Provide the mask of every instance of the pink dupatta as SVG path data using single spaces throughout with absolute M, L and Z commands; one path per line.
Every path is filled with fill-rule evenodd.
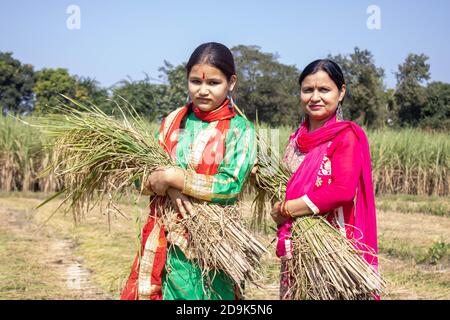
M 327 151 L 329 143 L 341 133 L 348 130 L 352 130 L 355 134 L 361 147 L 362 169 L 360 173 L 354 172 L 359 175 L 357 186 L 357 192 L 354 225 L 354 229 L 361 231 L 361 237 L 357 239 L 356 246 L 364 252 L 364 259 L 378 271 L 378 259 L 374 255 L 367 251 L 377 254 L 376 216 L 374 195 L 372 181 L 370 151 L 368 140 L 363 130 L 353 122 L 347 121 L 336 122 L 336 116 L 333 116 L 324 126 L 313 132 L 308 132 L 308 125 L 307 121 L 303 122 L 295 137 L 298 147 L 302 153 L 306 154 L 304 159 L 299 167 L 287 183 L 286 200 L 298 199 L 313 189 L 321 163 Z M 278 231 L 277 256 L 283 258 L 291 258 L 291 250 L 290 232 L 292 225 L 292 220 L 288 220 L 283 224 L 278 227 Z

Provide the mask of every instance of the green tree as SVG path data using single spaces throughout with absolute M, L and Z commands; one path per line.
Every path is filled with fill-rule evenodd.
M 159 70 L 160 74 L 160 78 L 164 83 L 166 87 L 165 88 L 164 93 L 161 98 L 161 104 L 160 109 L 161 113 L 161 117 L 165 117 L 168 113 L 177 108 L 185 104 L 187 99 L 188 92 L 187 85 L 187 78 L 186 71 L 184 63 L 179 65 L 175 67 L 167 61 L 164 61 L 164 65 Z
M 28 112 L 32 109 L 33 101 L 33 93 L 32 89 L 35 82 L 33 66 L 29 64 L 23 64 L 18 60 L 13 58 L 11 52 L 0 52 L 0 107 L 3 114 L 10 112 L 16 114 Z
M 399 124 L 397 112 L 398 108 L 395 96 L 395 89 L 389 88 L 391 89 L 387 89 L 384 93 L 384 100 L 386 101 L 386 105 L 387 115 L 386 124 L 391 127 L 398 127 Z
M 160 121 L 172 111 L 186 103 L 187 91 L 187 81 L 185 67 L 185 63 L 175 66 L 164 60 L 164 66 L 159 68 L 159 79 L 154 79 L 161 83 L 152 83 L 150 77 L 146 74 L 145 79 L 136 81 L 129 79 L 121 81 L 113 91 L 113 101 L 120 102 L 119 96 L 126 100 L 141 114 L 151 120 L 155 120 Z
M 116 102 L 120 105 L 124 104 L 123 98 L 130 104 L 132 105 L 135 110 L 146 118 L 150 120 L 158 119 L 162 113 L 161 111 L 162 107 L 162 98 L 166 90 L 166 86 L 163 84 L 154 84 L 150 82 L 150 79 L 147 74 L 143 80 L 132 80 L 131 78 L 127 80 L 122 80 L 113 90 L 113 96 L 112 100 L 114 101 L 112 108 L 113 113 L 117 111 L 114 106 Z
M 410 53 L 403 64 L 399 65 L 399 69 L 396 74 L 397 82 L 395 97 L 398 108 L 397 112 L 399 121 L 401 125 L 408 125 L 417 126 L 421 122 L 422 116 L 422 109 L 427 105 L 427 93 L 426 88 L 423 84 L 426 80 L 430 79 L 430 66 L 427 62 L 428 58 L 426 55 L 422 54 L 419 55 Z
M 110 101 L 108 101 L 108 91 L 106 88 L 102 88 L 97 80 L 87 77 L 75 77 L 76 81 L 76 88 L 75 95 L 81 103 L 88 105 L 93 104 L 102 109 L 106 111 L 109 109 Z
M 443 129 L 450 129 L 450 84 L 446 83 L 438 82 L 431 82 L 427 87 L 427 100 L 425 104 L 421 110 L 421 126 L 425 127 Z
M 297 81 L 299 73 L 298 69 L 294 66 L 285 65 L 278 62 L 278 57 L 274 54 L 261 52 L 259 46 L 249 46 L 239 45 L 231 49 L 235 58 L 238 80 L 235 93 L 237 105 L 241 108 L 250 119 L 254 120 L 257 114 L 260 121 L 273 125 L 297 125 L 300 119 L 299 88 Z
M 61 104 L 61 102 L 67 103 L 61 95 L 62 94 L 71 98 L 87 106 L 93 104 L 107 111 L 110 107 L 110 101 L 108 101 L 108 93 L 107 89 L 101 87 L 99 83 L 94 79 L 87 77 L 71 76 L 66 69 L 59 68 L 57 69 L 42 69 L 35 74 L 37 80 L 33 89 L 36 95 L 35 113 L 39 114 L 54 113 L 54 108 Z
M 36 95 L 36 100 L 34 112 L 40 114 L 53 113 L 58 105 L 60 105 L 63 99 L 60 94 L 63 94 L 76 100 L 81 97 L 77 97 L 77 82 L 76 78 L 71 76 L 66 69 L 59 68 L 57 69 L 50 69 L 46 68 L 36 72 L 36 82 L 33 90 Z
M 387 122 L 387 103 L 384 91 L 383 79 L 384 77 L 384 69 L 376 67 L 372 53 L 367 50 L 362 50 L 355 46 L 354 52 L 346 56 L 343 55 L 329 56 L 329 58 L 339 64 L 343 71 L 347 87 L 347 94 L 343 105 L 344 117 L 362 124 L 370 126 L 379 126 Z

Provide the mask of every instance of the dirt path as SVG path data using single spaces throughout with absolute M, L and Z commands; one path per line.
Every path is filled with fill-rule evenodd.
M 92 283 L 90 271 L 83 267 L 83 259 L 75 255 L 74 252 L 76 245 L 71 239 L 59 239 L 52 236 L 48 226 L 38 229 L 38 225 L 33 216 L 34 210 L 26 209 L 16 209 L 8 208 L 0 199 L 0 232 L 9 232 L 11 241 L 26 239 L 31 244 L 27 251 L 33 259 L 32 263 L 36 263 L 48 267 L 48 280 L 61 288 L 61 292 L 65 292 L 61 298 L 90 300 L 107 299 L 112 298 Z M 38 247 L 43 248 L 42 252 L 40 251 L 33 254 L 33 250 L 38 250 Z M 25 281 L 32 283 L 34 279 L 28 279 Z M 32 278 L 35 275 L 25 275 Z M 31 295 L 28 299 L 35 299 Z M 52 275 L 57 275 L 55 280 Z M 39 244 L 35 247 L 33 244 Z
M 50 216 L 58 204 L 37 210 L 31 209 L 40 203 L 40 199 L 29 197 L 0 197 L 0 299 L 108 299 L 117 298 L 123 285 L 129 274 L 130 261 L 133 261 L 136 248 L 134 225 L 124 220 L 115 220 L 114 231 L 109 234 L 106 226 L 102 226 L 103 218 L 99 216 L 73 231 L 71 217 L 56 217 L 45 227 L 37 232 L 38 223 Z M 385 212 L 379 209 L 377 218 L 379 239 L 381 250 L 380 270 L 388 283 L 383 299 L 450 299 L 450 265 L 447 254 L 434 265 L 428 262 L 418 263 L 420 255 L 428 254 L 431 248 L 439 249 L 438 243 L 450 243 L 450 218 L 414 213 Z M 279 267 L 279 259 L 274 256 L 274 242 L 269 249 L 270 254 L 263 260 L 264 276 L 260 288 L 249 285 L 246 289 L 246 299 L 278 299 Z M 268 235 L 267 246 L 275 235 Z M 91 273 L 86 266 L 96 271 Z M 100 290 L 97 283 L 105 290 Z M 436 251 L 439 255 L 445 252 Z

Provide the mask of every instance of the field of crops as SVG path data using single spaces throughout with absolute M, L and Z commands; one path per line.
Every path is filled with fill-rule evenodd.
M 449 195 L 450 161 L 450 139 L 447 133 L 433 133 L 411 129 L 405 129 L 398 131 L 386 129 L 367 132 L 371 148 L 374 185 L 377 194 L 397 194 L 426 195 L 445 196 Z M 21 122 L 9 117 L 0 117 L 0 190 L 11 191 L 57 191 L 61 186 L 52 174 L 41 178 L 38 175 L 41 170 L 46 167 L 52 157 L 51 148 L 47 148 L 50 139 L 40 129 L 28 126 Z M 269 137 L 272 144 L 283 150 L 293 129 L 286 127 L 272 129 L 265 128 L 267 137 Z M 42 120 L 26 118 L 27 122 L 34 124 L 42 123 Z

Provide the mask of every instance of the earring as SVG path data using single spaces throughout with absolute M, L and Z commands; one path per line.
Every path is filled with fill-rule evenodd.
M 228 108 L 231 109 L 233 108 L 234 104 L 233 98 L 232 95 L 232 91 L 228 91 L 227 97 L 228 101 Z
M 308 115 L 306 113 L 302 113 L 301 120 L 300 124 L 302 124 L 307 121 L 308 121 Z
M 339 120 L 344 120 L 343 115 L 342 106 L 341 102 L 339 102 L 337 107 L 336 114 L 336 118 Z
M 188 105 L 192 103 L 192 100 L 189 93 L 188 92 L 186 100 L 186 104 L 188 104 Z

